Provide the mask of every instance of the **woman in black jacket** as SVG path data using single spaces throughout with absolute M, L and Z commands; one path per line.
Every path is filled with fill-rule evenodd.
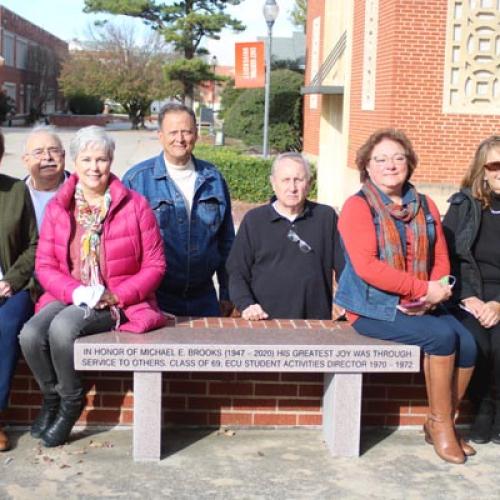
M 443 222 L 449 250 L 453 274 L 458 278 L 454 290 L 454 299 L 457 306 L 456 315 L 475 337 L 478 347 L 478 357 L 474 374 L 469 389 L 469 397 L 475 407 L 476 414 L 470 436 L 475 443 L 485 443 L 491 441 L 500 444 L 500 136 L 492 136 L 482 142 L 477 149 L 473 160 L 462 182 L 461 189 L 450 198 L 450 206 Z M 493 385 L 495 389 L 494 395 L 492 391 Z

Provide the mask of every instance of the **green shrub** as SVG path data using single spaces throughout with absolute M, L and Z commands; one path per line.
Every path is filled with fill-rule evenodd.
M 300 88 L 303 83 L 303 75 L 293 71 L 284 69 L 271 72 L 271 85 L 269 119 L 269 138 L 271 147 L 279 151 L 296 150 L 301 150 L 302 118 L 302 97 L 300 93 Z M 230 87 L 225 91 L 226 95 L 222 105 L 229 107 L 223 111 L 224 121 L 224 129 L 228 136 L 243 140 L 248 146 L 262 145 L 263 135 L 264 101 L 264 89 L 248 89 L 239 91 Z
M 228 184 L 232 199 L 248 202 L 257 203 L 264 203 L 268 201 L 273 194 L 269 179 L 272 160 L 267 160 L 260 157 L 245 155 L 238 151 L 229 147 L 219 148 L 200 144 L 196 146 L 194 154 L 201 159 L 208 161 L 216 165 L 218 169 L 222 172 Z M 313 184 L 310 196 L 312 199 L 316 198 L 316 184 L 314 170 L 313 168 Z
M 103 112 L 104 106 L 104 102 L 100 98 L 93 96 L 80 94 L 71 96 L 68 103 L 70 111 L 75 114 L 80 115 L 95 115 Z

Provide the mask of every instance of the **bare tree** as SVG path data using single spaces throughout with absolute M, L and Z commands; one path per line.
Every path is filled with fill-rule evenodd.
M 145 117 L 153 100 L 177 93 L 166 81 L 162 68 L 167 61 L 173 57 L 170 53 L 162 37 L 156 33 L 150 32 L 140 43 L 136 28 L 130 25 L 106 24 L 89 29 L 87 41 L 81 43 L 82 50 L 74 51 L 64 63 L 60 79 L 60 83 L 66 96 L 83 95 L 95 96 L 104 99 L 108 98 L 121 104 L 126 111 L 134 128 L 143 127 Z
M 27 67 L 32 75 L 29 78 L 29 84 L 31 87 L 31 99 L 29 112 L 30 120 L 35 120 L 43 115 L 45 106 L 50 99 L 56 99 L 57 81 L 61 68 L 62 55 L 58 52 L 41 45 L 30 44 L 28 48 L 27 57 Z

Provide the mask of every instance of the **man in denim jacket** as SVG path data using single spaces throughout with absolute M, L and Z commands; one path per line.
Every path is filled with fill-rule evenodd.
M 123 177 L 123 183 L 146 197 L 156 215 L 163 239 L 167 263 L 167 272 L 157 292 L 157 299 L 162 310 L 178 316 L 211 316 L 228 315 L 232 308 L 229 298 L 225 263 L 234 239 L 234 230 L 229 192 L 224 178 L 214 165 L 196 158 L 192 154 L 197 138 L 196 117 L 191 109 L 181 104 L 169 103 L 162 108 L 159 114 L 159 139 L 164 151 L 159 156 L 148 159 L 132 167 Z M 216 272 L 219 285 L 219 302 L 212 282 Z

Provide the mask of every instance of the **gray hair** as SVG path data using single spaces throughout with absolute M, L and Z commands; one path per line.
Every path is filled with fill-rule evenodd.
M 51 136 L 59 142 L 61 148 L 64 149 L 62 142 L 60 138 L 56 132 L 54 126 L 40 124 L 33 127 L 28 134 L 25 139 L 24 144 L 24 152 L 28 154 L 28 144 L 31 139 L 36 135 L 40 133 L 43 133 Z
M 165 116 L 170 113 L 176 113 L 183 112 L 189 114 L 193 121 L 193 124 L 195 128 L 197 123 L 195 114 L 193 110 L 185 105 L 180 103 L 174 102 L 170 102 L 161 107 L 159 112 L 158 119 L 158 127 L 161 129 Z
M 115 143 L 114 139 L 107 133 L 103 127 L 93 125 L 79 129 L 70 142 L 70 155 L 72 160 L 75 161 L 79 153 L 89 147 L 94 148 L 98 148 L 102 147 L 111 161 L 114 157 Z
M 271 171 L 271 176 L 275 176 L 274 175 L 279 164 L 283 160 L 288 159 L 300 164 L 303 166 L 305 171 L 307 180 L 310 180 L 312 176 L 310 164 L 308 160 L 301 154 L 297 152 L 286 152 L 278 155 L 275 159 L 272 164 Z

